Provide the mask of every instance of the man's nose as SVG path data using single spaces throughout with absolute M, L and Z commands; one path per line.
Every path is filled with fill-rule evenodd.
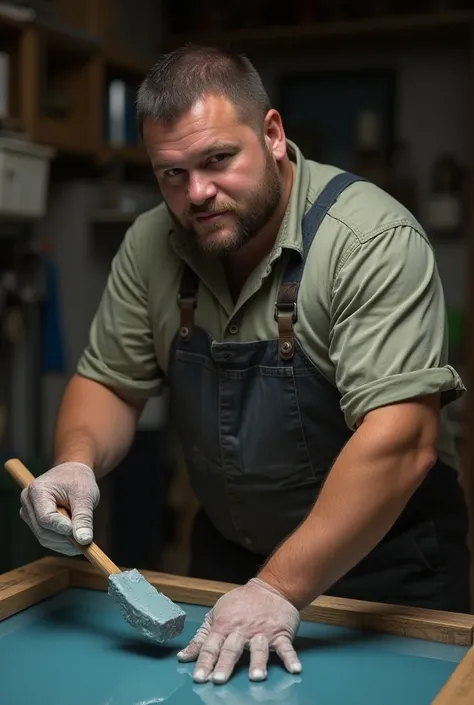
M 211 179 L 200 173 L 195 173 L 190 175 L 188 185 L 188 198 L 190 202 L 196 205 L 201 205 L 208 200 L 213 198 L 216 196 L 217 190 Z

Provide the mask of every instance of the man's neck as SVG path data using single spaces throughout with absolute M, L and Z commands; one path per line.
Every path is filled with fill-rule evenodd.
M 243 286 L 251 273 L 256 267 L 271 251 L 274 245 L 284 216 L 286 211 L 291 193 L 294 177 L 294 165 L 289 159 L 284 162 L 282 175 L 283 185 L 282 195 L 279 205 L 271 219 L 260 232 L 238 251 L 226 257 L 223 263 L 232 297 L 236 301 Z

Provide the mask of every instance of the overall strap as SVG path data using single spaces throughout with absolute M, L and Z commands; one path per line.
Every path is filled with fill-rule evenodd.
M 292 257 L 284 274 L 274 309 L 274 317 L 278 324 L 279 336 L 279 347 L 280 357 L 285 360 L 291 359 L 294 354 L 294 343 L 293 326 L 297 319 L 297 301 L 298 291 L 306 260 L 313 240 L 324 218 L 341 193 L 354 182 L 364 180 L 360 177 L 344 171 L 332 178 L 323 189 L 303 219 L 302 226 L 303 251 L 301 256 L 297 253 Z
M 179 335 L 185 341 L 189 341 L 191 337 L 194 324 L 194 320 L 195 310 L 197 306 L 197 296 L 199 284 L 199 279 L 196 273 L 185 263 L 181 279 L 177 299 L 180 310 L 180 324 Z

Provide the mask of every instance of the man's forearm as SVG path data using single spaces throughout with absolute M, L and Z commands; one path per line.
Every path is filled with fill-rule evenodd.
M 82 462 L 93 468 L 97 476 L 101 477 L 117 465 L 126 454 L 132 442 L 142 407 L 133 405 L 126 402 L 109 389 L 97 383 L 75 375 L 71 380 L 62 399 L 55 431 L 54 450 L 55 464 L 71 461 Z
M 325 591 L 352 568 L 374 548 L 394 524 L 412 494 L 423 479 L 435 460 L 432 433 L 425 434 L 423 438 L 415 430 L 404 435 L 397 435 L 396 429 L 380 428 L 375 423 L 362 424 L 343 450 L 331 470 L 315 505 L 305 521 L 280 547 L 258 575 L 280 590 L 300 609 Z

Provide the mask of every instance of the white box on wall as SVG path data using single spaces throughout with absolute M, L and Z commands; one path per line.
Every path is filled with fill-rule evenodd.
M 18 139 L 0 138 L 0 220 L 10 219 L 35 219 L 43 217 L 46 213 L 48 184 L 49 180 L 50 162 L 56 152 L 52 148 Z

